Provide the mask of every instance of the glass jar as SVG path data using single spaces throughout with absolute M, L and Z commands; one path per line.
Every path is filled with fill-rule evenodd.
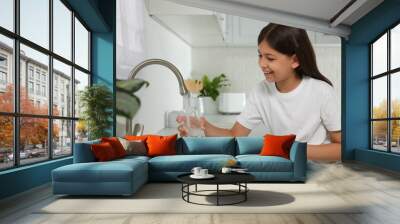
M 205 136 L 203 131 L 200 127 L 200 116 L 201 118 L 202 114 L 200 111 L 198 93 L 190 93 L 185 96 L 184 102 L 184 114 L 185 120 L 184 124 L 186 128 L 188 131 L 188 136 L 195 137 L 200 137 Z

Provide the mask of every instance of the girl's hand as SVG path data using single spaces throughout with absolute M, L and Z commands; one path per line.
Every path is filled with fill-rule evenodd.
M 176 119 L 177 123 L 179 124 L 178 129 L 180 137 L 181 136 L 188 136 L 189 134 L 189 128 L 199 128 L 203 130 L 203 131 L 205 130 L 206 122 L 207 122 L 205 118 L 203 117 L 198 118 L 191 116 L 189 117 L 190 121 L 190 127 L 188 128 L 187 120 L 185 115 L 178 115 Z

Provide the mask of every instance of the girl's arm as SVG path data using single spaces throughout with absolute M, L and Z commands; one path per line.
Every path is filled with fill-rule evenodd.
M 204 118 L 204 124 L 203 129 L 205 133 L 206 136 L 235 136 L 233 137 L 242 136 L 248 136 L 248 135 L 251 131 L 252 130 L 248 129 L 240 124 L 239 122 L 235 122 L 234 126 L 230 129 L 219 128 L 219 127 L 213 125 L 206 120 Z
M 327 144 L 315 145 L 307 145 L 307 156 L 308 160 L 336 161 L 340 161 L 341 159 L 341 131 L 335 131 L 333 132 L 328 132 L 330 137 L 331 143 Z
M 251 130 L 243 126 L 238 122 L 235 122 L 235 123 L 231 129 L 220 128 L 216 126 L 213 125 L 209 122 L 203 117 L 199 119 L 192 117 L 190 117 L 190 122 L 194 127 L 198 127 L 204 130 L 205 136 L 235 136 L 233 137 L 240 136 L 247 136 L 251 131 Z M 178 129 L 180 136 L 188 136 L 189 132 L 189 131 L 186 126 L 187 125 L 186 118 L 183 116 L 179 116 L 175 119 L 179 124 Z

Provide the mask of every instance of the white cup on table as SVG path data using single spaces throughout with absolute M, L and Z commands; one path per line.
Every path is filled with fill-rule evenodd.
M 201 174 L 202 167 L 196 167 L 192 168 L 191 172 L 195 175 L 198 176 L 202 175 Z
M 200 176 L 207 176 L 208 174 L 208 169 L 201 169 L 200 172 Z

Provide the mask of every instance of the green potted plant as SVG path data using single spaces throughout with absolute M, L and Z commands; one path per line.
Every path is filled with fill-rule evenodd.
M 87 87 L 80 93 L 79 104 L 80 108 L 82 108 L 81 118 L 87 126 L 88 136 L 89 140 L 91 140 L 111 135 L 108 131 L 112 125 L 112 113 L 113 101 L 112 92 L 105 85 L 99 84 L 95 84 Z
M 200 91 L 199 99 L 200 103 L 200 107 L 202 107 L 203 113 L 206 114 L 214 114 L 218 113 L 216 101 L 220 93 L 221 88 L 225 86 L 230 86 L 229 81 L 225 74 L 224 75 L 223 73 L 211 79 L 209 78 L 207 74 L 206 74 L 202 77 L 202 81 L 203 87 Z

